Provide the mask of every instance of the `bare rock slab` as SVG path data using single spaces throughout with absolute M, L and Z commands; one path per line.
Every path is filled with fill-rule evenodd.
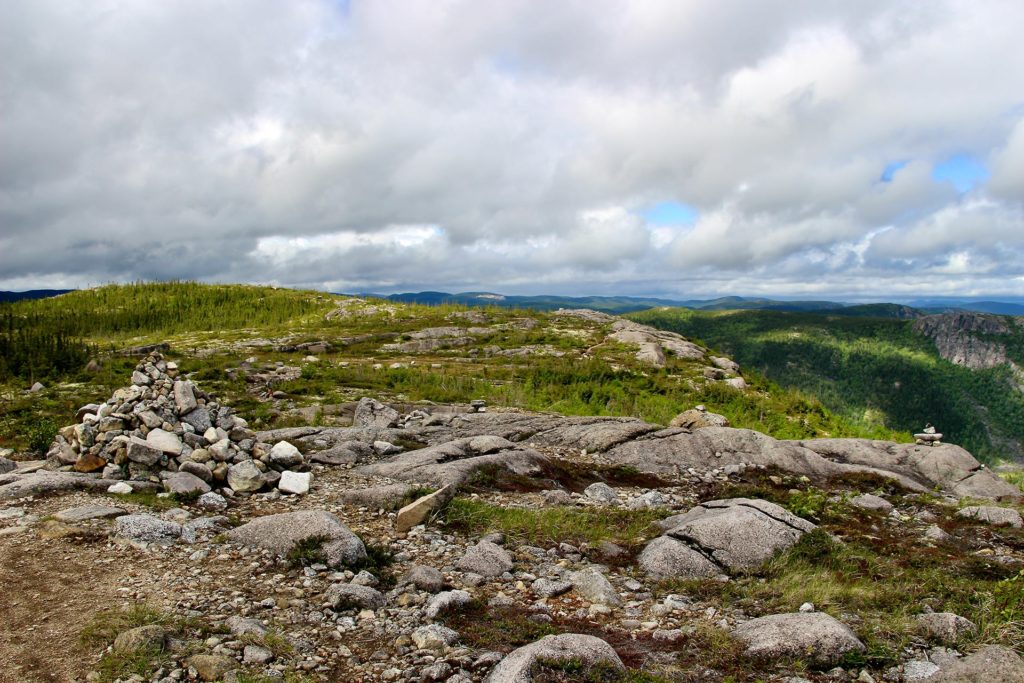
M 737 626 L 731 634 L 747 646 L 746 652 L 748 656 L 761 658 L 804 657 L 820 665 L 833 665 L 849 652 L 864 651 L 865 647 L 850 628 L 824 612 L 794 613 L 772 615 L 752 620 Z
M 614 649 L 605 641 L 594 636 L 578 634 L 548 635 L 540 640 L 512 651 L 497 665 L 485 679 L 485 683 L 530 683 L 533 679 L 533 668 L 540 662 L 556 664 L 571 662 L 578 662 L 587 668 L 601 663 L 624 672 L 625 667 Z
M 260 517 L 229 532 L 228 536 L 233 542 L 265 548 L 283 557 L 299 542 L 309 538 L 318 537 L 323 539 L 322 549 L 330 566 L 339 567 L 355 564 L 367 558 L 366 550 L 361 540 L 336 516 L 326 511 L 308 510 Z
M 100 505 L 88 505 L 65 509 L 55 513 L 54 518 L 59 521 L 67 523 L 75 523 L 93 519 L 98 519 L 122 516 L 127 514 L 126 510 L 120 507 Z
M 928 683 L 1018 683 L 1024 680 L 1024 661 L 1014 650 L 1001 646 L 986 646 L 967 657 L 943 668 L 938 674 L 928 679 Z
M 958 511 L 957 515 L 964 518 L 975 519 L 997 526 L 1010 526 L 1016 528 L 1024 527 L 1024 521 L 1021 516 L 1016 510 L 995 506 L 968 506 Z

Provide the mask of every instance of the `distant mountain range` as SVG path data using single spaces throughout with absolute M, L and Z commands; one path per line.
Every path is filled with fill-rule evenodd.
M 472 292 L 454 293 L 426 291 L 386 295 L 362 294 L 398 302 L 434 305 L 449 303 L 473 306 L 493 306 L 553 310 L 559 308 L 587 308 L 615 314 L 620 314 L 667 306 L 709 311 L 726 310 L 768 310 L 796 312 L 825 313 L 831 315 L 909 319 L 931 314 L 958 311 L 968 311 L 1009 315 L 1024 315 L 1024 301 L 976 301 L 954 298 L 917 300 L 907 304 L 885 303 L 855 304 L 823 300 L 793 301 L 733 296 L 702 300 L 698 299 L 678 300 L 646 297 L 612 296 L 573 297 L 549 295 L 527 296 L 504 295 L 486 292 Z
M 1003 315 L 1024 316 L 1024 297 L 1008 297 L 1004 300 L 976 300 L 954 297 L 919 299 L 904 304 L 890 303 L 855 304 L 824 300 L 783 300 L 767 298 L 730 296 L 708 299 L 694 299 L 680 300 L 650 297 L 612 296 L 592 296 L 576 297 L 552 295 L 505 295 L 488 292 L 472 292 L 452 293 L 436 291 L 383 295 L 371 293 L 362 293 L 357 295 L 385 299 L 398 302 L 434 305 L 449 303 L 471 306 L 493 306 L 534 309 L 542 311 L 563 308 L 586 308 L 616 314 L 621 314 L 668 306 L 710 311 L 729 310 L 765 310 L 818 313 L 833 315 L 911 319 L 931 314 L 959 311 L 969 311 Z M 52 297 L 75 290 L 57 289 L 41 289 L 18 292 L 0 290 L 0 303 Z
M 12 291 L 0 291 L 0 303 L 34 299 L 43 299 L 67 293 L 75 290 L 61 289 L 40 289 L 38 290 L 31 290 L 18 292 Z

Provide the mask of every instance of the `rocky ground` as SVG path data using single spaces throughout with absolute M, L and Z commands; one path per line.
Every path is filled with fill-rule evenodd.
M 629 418 L 574 417 L 453 405 L 382 403 L 367 397 L 323 424 L 258 431 L 150 348 L 131 381 L 104 403 L 84 405 L 41 462 L 0 460 L 0 682 L 12 681 L 635 681 L 1024 681 L 1024 538 L 1020 490 L 999 479 L 961 448 L 847 439 L 784 441 L 741 428 L 700 407 L 683 412 L 667 427 Z M 631 323 L 611 323 L 613 337 L 650 368 L 689 356 L 707 363 L 706 381 L 742 383 L 738 367 L 684 340 Z M 434 328 L 400 342 L 416 352 L 472 343 L 449 328 Z

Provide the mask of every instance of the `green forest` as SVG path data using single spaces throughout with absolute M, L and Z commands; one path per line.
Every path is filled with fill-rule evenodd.
M 929 421 L 945 434 L 947 441 L 961 445 L 983 460 L 1020 459 L 1024 428 L 1024 394 L 1013 386 L 1010 367 L 974 371 L 941 359 L 930 339 L 913 331 L 912 321 L 879 317 L 860 317 L 769 311 L 706 312 L 681 309 L 656 309 L 628 315 L 634 320 L 679 333 L 717 349 L 782 386 L 804 392 L 819 399 L 828 409 L 864 426 L 879 424 L 898 431 L 918 431 Z

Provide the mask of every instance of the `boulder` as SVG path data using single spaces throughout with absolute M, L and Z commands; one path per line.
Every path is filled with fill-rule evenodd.
M 209 466 L 203 463 L 190 460 L 185 460 L 179 467 L 179 472 L 186 472 L 200 479 L 208 484 L 213 483 L 213 472 Z
M 477 545 L 470 547 L 462 558 L 457 562 L 457 568 L 461 571 L 474 573 L 486 577 L 497 577 L 512 569 L 513 565 L 512 559 L 507 551 L 491 542 L 482 540 Z
M 153 445 L 148 442 L 133 436 L 130 440 L 127 451 L 127 458 L 131 461 L 147 466 L 153 466 L 164 457 L 164 453 Z
M 709 427 L 728 427 L 730 423 L 725 416 L 697 408 L 685 411 L 679 414 L 669 422 L 669 427 L 693 430 Z
M 176 408 L 179 414 L 184 415 L 196 409 L 198 405 L 196 400 L 193 383 L 179 380 L 174 382 L 173 387 L 173 396 Z
M 847 653 L 866 649 L 850 628 L 823 612 L 774 614 L 752 620 L 737 626 L 731 634 L 746 645 L 746 656 L 760 658 L 800 657 L 822 666 L 835 665 Z
M 325 511 L 308 510 L 260 517 L 229 532 L 228 536 L 233 542 L 265 548 L 283 557 L 299 542 L 309 538 L 318 537 L 323 539 L 322 549 L 328 564 L 334 567 L 342 567 L 355 564 L 367 558 L 365 547 L 361 540 L 334 515 Z
M 533 673 L 538 663 L 558 664 L 567 663 L 578 663 L 586 668 L 601 664 L 623 672 L 625 667 L 614 649 L 603 640 L 594 636 L 578 634 L 548 635 L 538 641 L 516 649 L 503 658 L 485 679 L 485 683 L 528 683 L 533 680 Z
M 88 473 L 100 471 L 107 465 L 108 461 L 101 457 L 92 453 L 84 453 L 76 459 L 73 467 L 73 471 L 81 473 Z
M 417 648 L 428 650 L 443 650 L 447 647 L 455 643 L 459 640 L 459 634 L 455 631 L 449 628 L 436 624 L 431 624 L 415 629 L 411 635 L 413 641 Z
M 758 499 L 737 498 L 704 502 L 675 520 L 674 525 L 666 531 L 666 535 L 683 542 L 723 568 L 733 571 L 749 570 L 758 567 L 777 553 L 794 545 L 804 533 L 814 530 L 815 525 L 790 513 L 780 506 Z M 686 554 L 663 543 L 657 547 L 657 552 L 648 556 L 648 560 L 673 558 L 685 567 L 687 563 Z M 703 564 L 691 556 L 689 560 L 699 568 Z
M 0 457 L 0 474 L 6 474 L 13 471 L 17 469 L 17 463 L 5 457 Z
M 259 620 L 237 616 L 231 616 L 225 621 L 225 625 L 229 630 L 232 635 L 239 636 L 249 635 L 262 636 L 267 633 L 267 629 Z

